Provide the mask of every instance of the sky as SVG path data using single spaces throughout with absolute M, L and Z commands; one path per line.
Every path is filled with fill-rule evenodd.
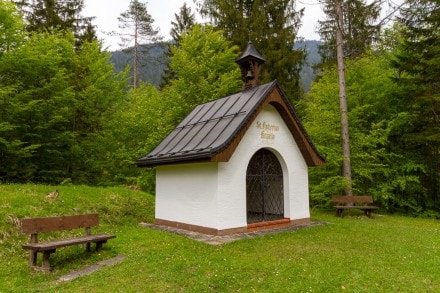
M 98 37 L 104 42 L 104 47 L 111 51 L 119 49 L 119 37 L 111 37 L 107 34 L 112 31 L 119 31 L 117 17 L 128 9 L 130 0 L 84 0 L 85 7 L 82 12 L 83 16 L 95 16 L 93 23 L 97 28 Z M 203 22 L 203 20 L 197 13 L 195 5 L 192 0 L 152 0 L 144 1 L 140 1 L 147 4 L 147 10 L 154 20 L 154 27 L 159 28 L 161 34 L 165 40 L 170 40 L 171 21 L 175 20 L 174 14 L 179 14 L 180 7 L 186 2 L 188 6 L 190 6 L 192 11 L 196 14 L 197 22 Z M 315 32 L 318 19 L 323 17 L 320 5 L 310 3 L 317 3 L 317 0 L 302 0 L 298 2 L 298 9 L 305 8 L 304 15 L 302 19 L 302 26 L 299 32 L 299 36 L 309 40 L 316 40 L 320 38 Z

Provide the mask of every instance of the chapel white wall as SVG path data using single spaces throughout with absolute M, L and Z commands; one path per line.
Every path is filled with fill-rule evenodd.
M 185 164 L 158 166 L 156 170 L 156 204 L 155 215 L 156 219 L 166 220 L 195 225 L 214 228 L 217 226 L 217 212 L 218 214 L 217 201 L 218 184 L 217 175 L 217 163 L 193 163 L 191 164 Z
M 220 230 L 247 226 L 246 207 L 246 169 L 251 158 L 260 148 L 266 148 L 272 151 L 278 158 L 283 170 L 285 199 L 284 204 L 284 216 L 292 220 L 309 218 L 308 167 L 286 124 L 273 106 L 267 105 L 259 114 L 247 131 L 229 161 L 220 163 L 202 163 L 182 164 L 157 167 L 156 176 L 156 218 L 159 219 L 178 222 L 207 227 Z M 263 125 L 275 126 L 264 129 Z
M 310 218 L 309 205 L 308 176 L 308 170 L 307 165 L 298 147 L 287 126 L 276 109 L 268 104 L 260 113 L 249 128 L 229 161 L 224 163 L 219 163 L 219 182 L 218 186 L 219 202 L 219 216 L 218 229 L 226 229 L 236 227 L 242 227 L 247 225 L 246 204 L 246 172 L 248 164 L 251 158 L 259 149 L 266 148 L 273 152 L 279 160 L 283 170 L 284 184 L 284 216 L 292 220 Z M 267 131 L 262 125 L 266 125 Z

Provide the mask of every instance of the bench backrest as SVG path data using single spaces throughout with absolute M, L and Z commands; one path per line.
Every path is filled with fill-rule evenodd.
M 93 227 L 99 225 L 99 221 L 98 214 L 88 214 L 84 215 L 60 216 L 53 217 L 35 218 L 26 218 L 21 220 L 21 234 L 35 234 L 40 233 L 57 231 L 64 230 L 70 230 L 80 228 L 86 228 Z
M 338 203 L 373 203 L 373 198 L 370 196 L 333 196 L 332 199 L 333 202 Z

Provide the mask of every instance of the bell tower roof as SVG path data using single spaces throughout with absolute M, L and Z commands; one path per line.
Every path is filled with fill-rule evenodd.
M 237 58 L 235 62 L 240 66 L 243 83 L 243 90 L 251 89 L 259 84 L 259 78 L 262 67 L 262 64 L 266 61 L 264 57 L 258 52 L 251 41 L 249 41 L 245 50 L 242 55 Z
M 249 41 L 247 46 L 245 50 L 242 54 L 242 55 L 237 58 L 235 62 L 240 65 L 242 63 L 251 59 L 256 60 L 254 61 L 259 61 L 260 64 L 262 64 L 266 61 L 264 57 L 257 51 L 255 47 L 251 41 Z

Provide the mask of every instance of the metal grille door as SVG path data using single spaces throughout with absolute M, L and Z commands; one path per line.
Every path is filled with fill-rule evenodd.
M 281 166 L 278 160 L 274 154 L 268 150 L 264 149 L 261 149 L 254 154 L 249 163 L 247 170 L 246 182 L 247 202 L 247 224 L 265 221 L 270 221 L 284 218 L 283 176 Z

